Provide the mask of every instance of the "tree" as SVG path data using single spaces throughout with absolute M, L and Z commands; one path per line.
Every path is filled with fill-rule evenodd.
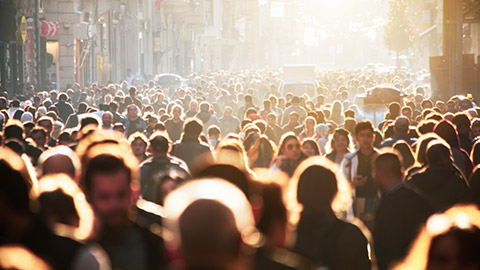
M 412 23 L 409 17 L 408 8 L 408 4 L 407 0 L 391 0 L 390 3 L 389 18 L 388 22 L 385 26 L 385 44 L 388 50 L 396 51 L 396 55 L 397 69 L 400 66 L 399 57 L 401 51 L 409 49 L 412 45 L 413 41 L 413 30 Z

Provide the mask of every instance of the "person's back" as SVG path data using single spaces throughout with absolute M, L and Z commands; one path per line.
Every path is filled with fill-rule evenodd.
M 433 140 L 435 141 L 430 142 L 427 148 L 427 154 L 428 166 L 425 168 L 412 175 L 408 183 L 419 189 L 419 190 L 437 211 L 447 209 L 455 204 L 463 202 L 467 199 L 468 186 L 464 177 L 454 166 L 450 151 L 448 145 L 442 142 Z
M 383 197 L 375 213 L 375 218 L 373 235 L 375 244 L 375 252 L 379 269 L 387 269 L 391 263 L 403 258 L 407 252 L 409 246 L 417 235 L 421 226 L 433 212 L 433 208 L 426 201 L 423 197 L 405 185 L 401 185 L 398 189 Z
M 359 228 L 352 224 L 338 219 L 333 213 L 322 216 L 305 214 L 303 212 L 297 227 L 297 239 L 295 244 L 294 251 L 316 262 L 326 266 L 330 269 L 369 269 L 371 267 L 367 252 L 368 241 Z

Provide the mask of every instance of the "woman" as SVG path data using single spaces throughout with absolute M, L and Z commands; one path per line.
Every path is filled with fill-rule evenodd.
M 320 150 L 318 145 L 316 141 L 310 138 L 303 140 L 301 147 L 301 150 L 303 154 L 307 157 L 318 156 L 320 155 Z
M 270 172 L 276 172 L 281 171 L 285 173 L 291 177 L 293 173 L 299 164 L 305 159 L 305 155 L 301 151 L 300 141 L 296 135 L 292 132 L 288 132 L 282 136 L 281 142 L 276 156 L 273 161 L 272 165 L 270 167 Z
M 289 186 L 290 204 L 291 212 L 300 216 L 296 225 L 296 240 L 293 251 L 329 269 L 372 269 L 368 254 L 368 240 L 359 228 L 351 223 L 340 220 L 336 214 L 345 214 L 351 201 L 351 192 L 345 178 L 334 173 L 333 164 L 318 157 L 313 157 L 302 163 L 296 171 Z
M 337 128 L 334 132 L 329 144 L 329 153 L 325 157 L 332 162 L 338 165 L 340 165 L 345 155 L 353 150 L 352 140 L 348 131 L 342 128 Z
M 416 161 L 414 165 L 407 169 L 406 174 L 405 180 L 409 180 L 409 179 L 413 174 L 422 169 L 427 165 L 426 152 L 428 144 L 433 140 L 442 140 L 439 136 L 434 133 L 428 133 L 426 134 L 421 136 L 417 142 L 416 152 L 415 157 L 416 155 Z
M 344 121 L 343 111 L 343 107 L 342 103 L 338 100 L 335 100 L 332 106 L 331 114 L 329 119 L 334 122 L 338 125 L 342 124 Z
M 305 119 L 304 124 L 304 129 L 299 135 L 300 142 L 307 138 L 311 138 L 316 139 L 318 138 L 315 131 L 316 121 L 312 116 L 309 116 Z

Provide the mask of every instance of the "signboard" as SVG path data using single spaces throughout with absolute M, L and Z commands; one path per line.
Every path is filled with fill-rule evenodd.
M 25 43 L 27 35 L 27 22 L 25 16 L 22 16 L 19 26 L 19 31 L 21 39 L 22 45 Z
M 102 71 L 103 69 L 103 59 L 102 55 L 98 54 L 97 55 L 97 71 Z

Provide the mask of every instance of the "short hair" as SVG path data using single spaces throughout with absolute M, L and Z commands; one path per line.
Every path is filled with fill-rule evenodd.
M 65 93 L 61 93 L 58 98 L 60 100 L 65 100 L 65 102 L 68 98 L 67 94 Z
M 396 150 L 393 151 L 385 152 L 378 155 L 375 159 L 374 163 L 375 169 L 380 171 L 384 174 L 391 176 L 400 177 L 402 176 L 403 166 L 403 164 L 402 159 L 400 155 L 396 153 Z
M 356 126 L 355 127 L 355 132 L 356 136 L 360 132 L 364 130 L 368 130 L 372 132 L 373 134 L 374 130 L 372 123 L 368 120 L 366 120 L 358 122 Z
M 150 138 L 150 142 L 149 140 L 151 152 L 152 151 L 156 153 L 163 154 L 164 154 L 168 153 L 170 142 L 167 135 L 163 133 L 159 132 L 155 132 Z
M 469 129 L 471 124 L 469 117 L 464 113 L 456 113 L 452 120 L 452 121 L 456 128 L 458 130 L 465 126 L 467 126 Z
M 82 129 L 88 125 L 92 125 L 99 126 L 99 122 L 98 119 L 92 116 L 87 116 L 82 119 L 80 124 L 81 128 L 79 129 Z
M 20 122 L 19 122 L 15 120 L 9 120 L 7 123 L 6 127 L 4 128 L 3 135 L 4 139 L 7 140 L 12 138 L 16 138 L 17 139 L 22 140 L 24 135 L 24 129 Z
M 146 136 L 143 133 L 139 132 L 135 132 L 129 136 L 128 140 L 131 146 L 135 140 L 140 140 L 146 145 L 144 146 L 148 146 L 148 140 Z
M 407 133 L 409 128 L 409 125 L 410 123 L 407 117 L 403 116 L 400 116 L 396 118 L 394 125 L 395 130 L 398 134 L 398 132 L 403 133 Z
M 247 103 L 252 103 L 253 101 L 253 97 L 250 95 L 248 94 L 244 96 L 244 101 Z
M 184 127 L 184 133 L 187 134 L 197 137 L 200 135 L 203 130 L 203 126 L 201 122 L 197 119 L 193 118 L 186 121 Z
M 120 158 L 106 153 L 104 154 L 100 154 L 90 159 L 86 166 L 83 182 L 85 194 L 90 194 L 92 190 L 94 184 L 92 179 L 95 174 L 100 173 L 106 174 L 109 173 L 115 173 L 119 171 L 123 171 L 127 173 L 128 177 L 128 182 L 130 186 L 132 179 L 132 171 L 130 167 L 126 165 L 126 163 Z
M 53 127 L 53 119 L 51 117 L 47 116 L 42 116 L 42 118 L 41 116 L 37 122 L 37 126 L 38 125 L 42 122 L 49 122 L 52 127 Z
M 114 130 L 118 130 L 122 132 L 125 132 L 125 127 L 123 123 L 115 123 L 112 129 Z
M 209 127 L 207 132 L 209 136 L 216 135 L 220 135 L 221 133 L 220 128 L 218 126 L 214 125 L 213 125 Z
M 427 161 L 430 166 L 440 165 L 440 161 L 447 157 L 452 158 L 452 154 L 450 146 L 445 142 L 441 140 L 433 140 L 428 143 L 427 150 Z
M 43 127 L 37 126 L 35 127 L 31 130 L 30 135 L 32 135 L 36 133 L 40 133 L 41 134 L 45 137 L 47 137 L 47 132 Z
M 355 118 L 355 111 L 351 109 L 349 109 L 345 111 L 344 114 L 346 118 Z

